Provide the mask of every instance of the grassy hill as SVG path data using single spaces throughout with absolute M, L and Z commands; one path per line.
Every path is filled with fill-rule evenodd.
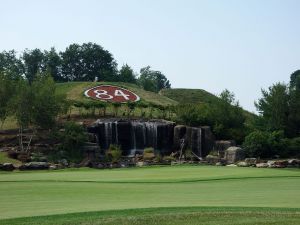
M 177 104 L 177 101 L 171 99 L 166 96 L 161 95 L 152 92 L 146 91 L 134 84 L 115 82 L 69 82 L 65 83 L 58 83 L 57 86 L 57 92 L 60 93 L 64 93 L 66 94 L 68 99 L 74 100 L 85 101 L 94 101 L 89 99 L 84 96 L 84 91 L 92 87 L 103 84 L 107 84 L 114 85 L 125 88 L 136 93 L 140 97 L 142 101 L 144 101 L 148 103 L 152 103 L 160 105 L 172 105 Z
M 204 90 L 200 89 L 190 89 L 177 88 L 173 89 L 164 89 L 160 91 L 160 94 L 171 99 L 180 103 L 207 103 L 212 104 L 218 101 L 219 99 L 218 97 Z

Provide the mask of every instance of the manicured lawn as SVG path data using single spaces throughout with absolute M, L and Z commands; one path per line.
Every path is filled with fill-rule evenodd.
M 48 224 L 149 224 L 149 221 L 158 222 L 153 224 L 182 224 L 182 221 L 190 221 L 184 224 L 198 224 L 199 219 L 205 221 L 209 218 L 214 218 L 215 223 L 203 223 L 207 224 L 246 224 L 250 221 L 263 221 L 270 217 L 269 221 L 291 221 L 287 223 L 258 223 L 262 224 L 300 224 L 300 169 L 271 169 L 193 166 L 174 166 L 172 167 L 159 167 L 105 170 L 81 169 L 76 169 L 60 171 L 51 171 L 0 173 L 0 219 L 61 214 L 67 215 L 51 217 L 61 219 L 55 223 L 44 223 Z M 91 211 L 99 211 L 94 213 L 75 214 L 78 219 L 77 223 L 65 222 L 74 217 L 65 213 L 93 212 Z M 162 210 L 157 207 L 196 207 L 187 209 L 181 208 L 171 212 Z M 263 210 L 245 209 L 243 207 L 267 207 Z M 30 218 L 29 221 L 38 221 L 39 218 Z M 236 217 L 238 223 L 229 223 Z M 148 212 L 149 208 L 155 208 L 153 213 Z M 130 216 L 132 212 L 142 212 Z M 215 209 L 206 209 L 209 207 L 219 207 Z M 126 209 L 135 209 L 130 211 L 123 211 Z M 115 210 L 112 212 L 104 212 L 107 210 Z M 228 208 L 226 207 L 242 207 L 243 208 Z M 41 224 L 36 222 L 26 224 Z M 140 211 L 136 209 L 148 208 Z M 171 223 L 172 217 L 176 219 Z M 224 223 L 219 222 L 224 218 Z M 295 208 L 292 212 L 289 208 Z M 285 208 L 274 210 L 274 208 Z M 155 216 L 150 218 L 154 212 Z M 0 220 L 0 224 L 5 222 Z M 243 216 L 246 212 L 247 216 Z
M 180 208 L 151 208 L 145 209 L 123 210 L 105 211 L 57 215 L 37 217 L 32 217 L 2 220 L 1 225 L 38 225 L 42 224 L 49 225 L 56 225 L 60 224 L 69 225 L 142 225 L 148 225 L 152 224 L 167 225 L 221 225 L 243 225 L 247 224 L 252 225 L 299 225 L 300 215 L 298 209 L 289 209 L 279 208 L 275 209 L 265 208 L 243 208 L 221 207 L 184 207 Z

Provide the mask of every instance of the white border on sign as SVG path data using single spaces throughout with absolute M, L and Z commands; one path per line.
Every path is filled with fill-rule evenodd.
M 93 89 L 100 87 L 112 87 L 119 88 L 123 90 L 129 91 L 131 93 L 136 96 L 136 100 L 133 102 L 136 102 L 140 100 L 140 97 L 136 94 L 133 92 L 129 90 L 118 86 L 110 85 L 100 85 L 87 89 L 84 93 L 84 95 L 89 98 L 95 99 L 88 95 L 88 92 Z M 108 101 L 96 98 L 98 100 L 106 102 L 110 102 Z M 129 101 L 125 101 L 123 102 L 119 102 L 122 103 L 126 103 Z

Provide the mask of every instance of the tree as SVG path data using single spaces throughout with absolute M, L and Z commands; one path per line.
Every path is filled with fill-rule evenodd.
M 288 116 L 289 104 L 288 106 L 289 98 L 288 89 L 286 85 L 282 83 L 278 83 L 273 85 L 267 90 L 262 90 L 262 98 L 255 102 L 255 105 L 259 112 L 262 116 L 264 118 L 267 129 L 271 131 L 278 130 L 282 130 L 286 131 L 287 127 Z
M 56 92 L 56 86 L 54 81 L 50 74 L 41 75 L 43 74 L 37 76 L 37 77 L 32 84 L 33 107 L 32 118 L 32 123 L 36 126 L 47 129 L 52 128 L 55 124 L 56 118 L 61 111 L 63 110 L 65 101 L 65 95 L 58 95 Z
M 158 92 L 162 89 L 165 88 L 169 88 L 172 86 L 171 85 L 168 79 L 159 71 L 154 71 L 150 69 L 152 67 L 148 66 L 143 68 L 140 71 L 140 76 L 138 80 L 139 85 L 145 89 L 145 90 L 154 92 Z
M 13 80 L 17 80 L 21 78 L 24 72 L 24 68 L 21 60 L 17 58 L 16 54 L 17 53 L 13 50 L 9 51 L 4 51 L 0 53 L 0 73 L 1 73 L 6 76 L 10 79 Z
M 294 72 L 290 75 L 290 89 L 296 89 L 296 87 L 300 89 L 300 70 L 298 70 Z
M 125 65 L 124 64 L 120 70 L 119 75 L 119 81 L 123 82 L 132 83 L 136 83 L 136 77 L 132 68 L 126 64 Z
M 286 145 L 283 131 L 275 131 L 271 132 L 265 131 L 255 131 L 247 135 L 243 144 L 244 149 L 245 149 L 248 156 L 253 157 L 257 157 L 268 158 L 273 157 L 278 154 L 281 155 L 285 155 L 286 151 Z
M 300 70 L 298 70 L 291 75 L 289 91 L 290 96 L 289 109 L 289 113 L 288 120 L 289 130 L 288 135 L 292 137 L 295 137 L 300 135 Z
M 87 135 L 85 130 L 84 127 L 73 122 L 67 122 L 64 126 L 65 130 L 61 133 L 59 135 L 60 143 L 61 143 L 58 147 L 59 153 L 63 151 L 63 155 L 60 157 L 65 157 L 69 159 L 70 161 L 75 162 L 79 162 L 81 161 L 83 156 L 82 147 L 85 141 L 87 141 Z
M 65 80 L 72 81 L 93 81 L 97 78 L 103 81 L 117 81 L 117 64 L 113 58 L 112 54 L 108 51 L 103 49 L 101 46 L 94 43 L 85 43 L 81 45 L 75 44 L 71 44 L 65 51 L 60 53 L 62 60 L 62 75 Z
M 2 128 L 5 121 L 9 113 L 10 109 L 10 104 L 15 94 L 15 83 L 7 76 L 2 72 L 0 72 L 0 115 L 0 128 Z
M 46 74 L 38 74 L 32 84 L 30 85 L 28 80 L 19 80 L 16 86 L 16 93 L 12 101 L 13 113 L 17 120 L 19 126 L 21 130 L 31 125 L 35 127 L 39 127 L 43 128 L 48 129 L 52 128 L 55 123 L 56 116 L 64 109 L 65 100 L 65 96 L 56 94 L 56 87 L 55 83 L 50 75 Z
M 21 79 L 17 82 L 16 89 L 16 93 L 12 101 L 12 115 L 14 115 L 16 119 L 19 126 L 20 130 L 29 126 L 32 122 L 33 108 L 34 110 L 33 101 L 33 94 L 29 84 L 27 80 Z
M 49 51 L 44 51 L 44 58 L 46 70 L 50 73 L 54 80 L 55 81 L 59 82 L 63 82 L 64 80 L 64 78 L 62 76 L 62 60 L 58 53 L 56 52 L 55 48 L 51 48 L 51 50 Z
M 28 50 L 27 48 L 23 53 L 22 58 L 24 66 L 25 76 L 29 82 L 29 84 L 31 84 L 35 78 L 37 74 L 38 73 L 42 73 L 45 69 L 46 71 L 44 59 L 45 61 L 44 55 L 41 51 L 40 49 Z

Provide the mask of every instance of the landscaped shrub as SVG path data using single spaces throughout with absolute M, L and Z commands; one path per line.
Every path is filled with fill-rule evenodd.
M 185 158 L 185 159 L 192 160 L 194 159 L 194 156 L 191 149 L 186 149 L 184 154 Z
M 172 156 L 164 156 L 163 159 L 163 161 L 170 162 L 175 161 L 175 158 Z
M 286 143 L 286 139 L 284 139 L 284 135 L 282 131 L 267 132 L 265 131 L 255 131 L 246 136 L 243 146 L 248 156 L 253 157 L 269 158 L 277 156 L 281 156 L 285 155 L 286 150 L 287 146 Z
M 82 126 L 77 124 L 73 122 L 67 122 L 64 126 L 64 131 L 60 133 L 57 134 L 59 140 L 61 144 L 57 147 L 56 152 L 57 157 L 53 156 L 53 158 L 67 158 L 69 161 L 74 162 L 80 162 L 81 159 L 82 161 L 83 154 L 82 150 L 82 146 L 87 139 L 87 135 L 85 130 Z
M 287 151 L 287 155 L 291 157 L 300 157 L 300 137 L 295 137 L 297 138 L 289 139 L 287 140 L 288 146 Z
M 145 148 L 143 154 L 143 159 L 146 160 L 153 160 L 155 158 L 154 149 L 155 148 L 150 147 L 149 148 Z
M 120 146 L 111 144 L 109 148 L 106 153 L 106 157 L 109 162 L 115 163 L 119 162 L 122 156 L 122 152 L 120 148 Z

